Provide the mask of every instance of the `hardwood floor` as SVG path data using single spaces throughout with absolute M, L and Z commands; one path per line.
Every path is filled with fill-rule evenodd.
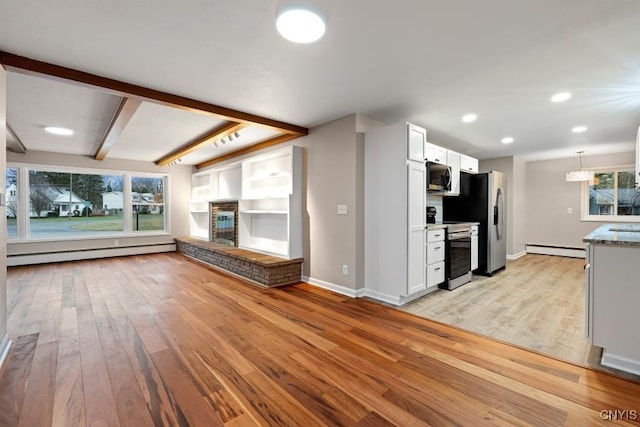
M 636 411 L 640 410 L 640 383 L 635 383 L 516 348 L 369 301 L 345 297 L 303 284 L 274 289 L 261 289 L 209 269 L 176 253 L 12 268 L 8 269 L 9 329 L 14 345 L 0 375 L 0 426 L 63 426 L 90 425 L 121 426 L 368 425 L 539 425 L 640 425 Z M 618 419 L 614 422 L 602 419 L 601 411 L 612 411 Z
M 585 314 L 584 273 L 584 259 L 530 254 L 508 263 L 507 268 L 491 277 L 475 276 L 473 281 L 452 291 L 437 291 L 403 307 L 402 310 L 537 351 L 576 363 L 587 365 L 591 362 L 591 346 L 585 338 L 584 323 Z

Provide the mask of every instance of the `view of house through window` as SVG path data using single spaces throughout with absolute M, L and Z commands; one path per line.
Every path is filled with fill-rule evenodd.
M 635 175 L 633 170 L 621 169 L 615 170 L 599 171 L 595 173 L 593 183 L 589 184 L 587 189 L 588 195 L 588 215 L 592 217 L 602 216 L 613 217 L 619 216 L 624 217 L 635 215 L 640 215 L 640 192 L 634 188 L 635 181 L 634 179 Z
M 17 188 L 18 184 L 18 170 L 15 168 L 6 168 L 6 191 L 5 195 L 6 199 L 7 233 L 7 238 L 10 239 L 17 237 L 18 198 L 18 192 Z
M 29 235 L 33 238 L 65 237 L 106 234 L 123 232 L 123 195 L 122 191 L 123 177 L 114 175 L 80 174 L 45 171 L 41 170 L 29 170 Z M 109 200 L 109 204 L 104 203 L 105 198 Z
M 23 166 L 15 167 L 11 166 L 6 169 L 7 238 L 11 240 L 88 237 L 166 230 L 165 199 L 166 176 L 158 175 L 124 174 L 73 173 Z
M 160 177 L 139 177 L 133 176 L 131 180 L 132 225 L 132 231 L 164 230 L 164 178 Z

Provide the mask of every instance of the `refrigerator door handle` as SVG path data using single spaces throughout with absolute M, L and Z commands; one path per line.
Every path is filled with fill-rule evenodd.
M 498 205 L 494 208 L 496 212 L 495 214 L 497 226 L 497 239 L 502 240 L 504 232 L 504 198 L 502 188 L 497 188 L 497 199 L 496 204 Z

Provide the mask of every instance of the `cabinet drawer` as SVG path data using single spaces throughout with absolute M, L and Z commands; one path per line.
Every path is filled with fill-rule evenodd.
M 445 230 L 443 229 L 439 229 L 435 230 L 428 230 L 427 233 L 427 242 L 432 243 L 430 242 L 444 241 L 445 235 Z
M 427 288 L 435 286 L 445 281 L 445 265 L 444 261 L 438 263 L 432 264 L 427 265 Z
M 440 242 L 427 243 L 427 263 L 432 264 L 438 262 L 444 261 L 445 257 L 445 241 L 438 241 Z

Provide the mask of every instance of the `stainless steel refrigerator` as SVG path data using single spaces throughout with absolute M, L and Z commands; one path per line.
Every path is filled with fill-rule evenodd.
M 479 228 L 478 251 L 478 268 L 475 272 L 481 274 L 490 275 L 506 266 L 506 198 L 507 180 L 503 173 L 496 171 L 486 173 L 478 174 L 461 173 L 460 186 L 460 196 L 443 197 L 443 218 L 445 222 L 480 222 Z

